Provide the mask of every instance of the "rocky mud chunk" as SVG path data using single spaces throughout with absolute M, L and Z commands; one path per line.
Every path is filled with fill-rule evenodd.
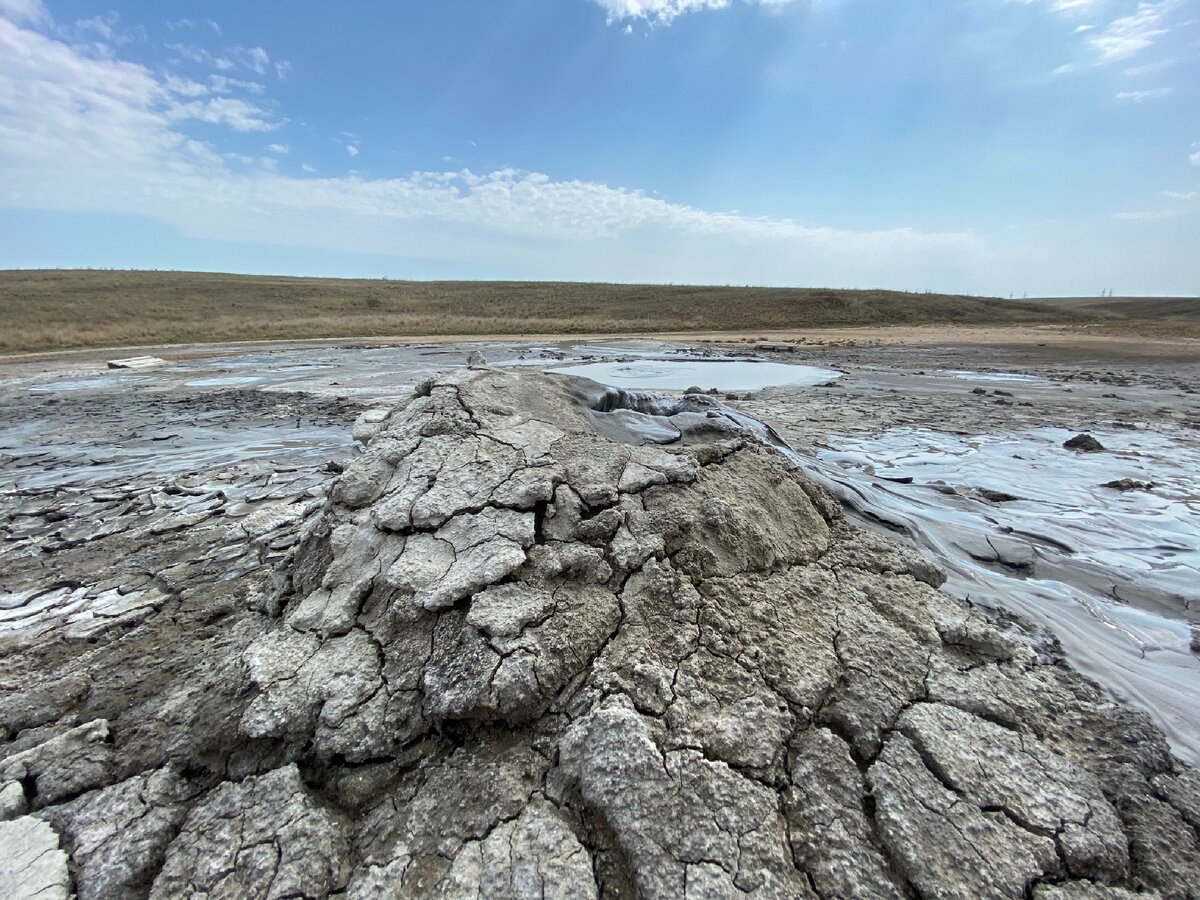
M 349 878 L 348 851 L 344 823 L 308 791 L 294 765 L 238 783 L 224 783 L 200 800 L 183 822 L 182 830 L 167 849 L 165 861 L 150 890 L 150 898 L 174 897 L 186 894 L 211 896 L 302 897 L 325 897 L 344 888 Z
M 0 761 L 0 780 L 25 783 L 38 806 L 45 805 L 107 783 L 114 769 L 109 724 L 106 720 L 100 719 L 58 734 L 26 750 L 16 752 Z
M 175 836 L 197 790 L 174 771 L 161 770 L 132 778 L 87 794 L 67 803 L 45 809 L 38 814 L 69 840 L 79 899 L 143 896 L 162 865 L 167 846 Z
M 1092 435 L 1085 433 L 1080 433 L 1064 441 L 1063 447 L 1067 449 L 1074 450 L 1078 452 L 1099 452 L 1105 449 L 1101 443 Z

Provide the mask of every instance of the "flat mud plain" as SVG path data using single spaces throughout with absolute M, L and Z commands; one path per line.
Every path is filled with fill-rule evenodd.
M 327 485 L 361 450 L 353 426 L 408 395 L 418 383 L 479 353 L 490 367 L 587 373 L 629 390 L 656 389 L 679 395 L 679 366 L 732 410 L 765 424 L 788 444 L 793 461 L 842 500 L 855 521 L 915 543 L 947 571 L 946 592 L 1032 622 L 1043 658 L 1065 660 L 1112 696 L 1148 711 L 1183 761 L 1200 762 L 1200 480 L 1200 353 L 1188 339 L 1158 343 L 1079 340 L 1058 348 L 1043 340 L 996 341 L 993 334 L 958 342 L 925 333 L 920 341 L 888 343 L 860 334 L 855 347 L 831 336 L 826 345 L 759 350 L 743 341 L 611 340 L 540 342 L 487 341 L 397 345 L 346 343 L 205 346 L 159 350 L 165 364 L 141 371 L 110 370 L 96 354 L 21 360 L 0 366 L 0 605 L 0 700 L 35 692 L 50 710 L 67 708 L 90 689 L 85 679 L 47 678 L 68 663 L 126 640 L 135 655 L 138 625 L 166 615 L 189 629 L 220 628 L 219 593 L 229 609 L 249 603 L 299 537 L 301 523 L 323 504 Z M 28 742 L 53 716 L 39 722 L 0 721 L 0 738 Z M 1078 432 L 1094 435 L 1105 450 L 1080 454 L 1061 445 Z M 188 619 L 189 598 L 205 596 L 204 621 Z M 156 675 L 130 670 L 130 698 L 136 703 L 135 681 Z
M 480 351 L 488 363 L 590 376 L 621 387 L 679 393 L 689 385 L 716 390 L 729 406 L 774 427 L 797 453 L 797 461 L 875 526 L 902 533 L 950 566 L 950 590 L 981 603 L 1010 609 L 1054 630 L 1075 667 L 1153 712 L 1184 758 L 1200 759 L 1200 665 L 1190 647 L 1200 608 L 1200 361 L 1188 361 L 1188 341 L 1138 347 L 1112 338 L 1049 349 L 1037 343 L 845 347 L 835 332 L 832 345 L 766 352 L 740 342 L 640 340 L 542 343 L 480 342 L 420 345 L 236 345 L 161 351 L 167 363 L 141 372 L 110 370 L 99 359 L 14 362 L 0 368 L 0 511 L 3 527 L 0 639 L 8 643 L 64 626 L 68 641 L 87 641 L 135 622 L 205 578 L 231 579 L 277 560 L 334 472 L 356 453 L 352 423 L 365 410 L 400 400 L 421 380 Z M 1079 431 L 1093 433 L 1107 452 L 1075 454 L 1059 445 Z M 1143 491 L 1101 487 L 1123 479 L 1155 485 Z

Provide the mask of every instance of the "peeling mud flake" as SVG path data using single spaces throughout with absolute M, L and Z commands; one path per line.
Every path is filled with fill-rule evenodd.
M 0 897 L 22 900 L 35 897 L 50 900 L 67 900 L 72 894 L 66 853 L 60 849 L 58 836 L 48 824 L 30 816 L 23 816 L 0 824 Z

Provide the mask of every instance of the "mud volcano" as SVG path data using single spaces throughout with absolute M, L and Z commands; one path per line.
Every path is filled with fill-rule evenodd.
M 336 479 L 273 583 L 249 575 L 166 608 L 120 639 L 69 653 L 49 642 L 22 649 L 21 663 L 56 676 L 3 696 L 1 893 L 48 896 L 377 897 L 1125 897 L 1130 890 L 1189 898 L 1200 884 L 1200 783 L 1142 714 L 1112 702 L 1059 662 L 1053 640 L 1016 620 L 997 621 L 937 591 L 941 573 L 913 551 L 876 534 L 850 528 L 831 498 L 734 416 L 706 398 L 657 403 L 576 379 L 475 370 L 425 383 L 409 402 L 363 426 L 368 449 Z

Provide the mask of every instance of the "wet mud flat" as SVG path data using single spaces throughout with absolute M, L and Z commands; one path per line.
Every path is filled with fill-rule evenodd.
M 949 568 L 948 590 L 972 601 L 1024 615 L 1065 641 L 1065 657 L 1115 695 L 1152 710 L 1181 753 L 1200 758 L 1200 669 L 1192 644 L 1200 613 L 1200 362 L 1176 358 L 1071 357 L 1034 347 L 771 347 L 645 340 L 547 343 L 488 342 L 392 346 L 363 344 L 212 348 L 166 356 L 164 365 L 138 372 L 109 371 L 101 362 L 23 363 L 0 370 L 0 572 L 0 636 L 9 647 L 61 630 L 70 643 L 135 625 L 185 593 L 218 582 L 237 594 L 255 571 L 264 578 L 295 539 L 300 523 L 320 505 L 324 487 L 356 452 L 352 423 L 366 409 L 386 409 L 438 370 L 462 366 L 474 352 L 489 366 L 590 377 L 617 387 L 670 398 L 692 387 L 717 394 L 730 408 L 772 426 L 796 455 L 796 463 L 822 480 L 863 522 L 913 541 Z M 1086 455 L 1062 449 L 1061 441 L 1078 431 L 1094 433 L 1107 450 Z M 655 441 L 675 439 L 670 425 Z M 1126 480 L 1134 490 L 1103 487 Z
M 469 645 L 463 610 L 430 598 L 419 630 L 378 619 L 369 602 L 348 634 L 324 618 L 380 571 L 336 534 L 371 535 L 348 500 L 324 537 L 296 555 L 305 531 L 329 512 L 327 493 L 345 467 L 369 474 L 359 443 L 431 373 L 484 365 L 519 372 L 587 370 L 615 381 L 627 399 L 599 413 L 641 447 L 619 451 L 579 425 L 581 471 L 605 454 L 636 453 L 644 464 L 612 488 L 636 507 L 642 492 L 660 490 L 694 534 L 779 536 L 753 517 L 730 519 L 757 468 L 738 475 L 742 450 L 696 450 L 696 471 L 714 479 L 699 499 L 671 480 L 683 446 L 680 411 L 704 446 L 724 447 L 704 426 L 707 411 L 774 444 L 800 473 L 828 488 L 867 531 L 838 538 L 838 559 L 861 585 L 843 596 L 828 560 L 806 575 L 825 592 L 798 628 L 818 623 L 832 681 L 792 708 L 767 695 L 744 710 L 743 672 L 720 642 L 701 652 L 671 642 L 693 630 L 744 640 L 676 605 L 688 592 L 664 575 L 597 603 L 541 598 L 531 607 L 499 576 L 492 604 L 469 612 L 508 665 L 597 660 L 597 648 L 572 643 L 630 625 L 628 639 L 664 643 L 652 653 L 640 646 L 601 667 L 596 697 L 627 690 L 633 706 L 601 708 L 591 736 L 562 744 L 576 754 L 571 777 L 608 803 L 616 826 L 629 805 L 606 780 L 648 737 L 628 730 L 676 703 L 676 748 L 641 761 L 655 778 L 741 773 L 746 825 L 778 805 L 758 787 L 817 780 L 776 770 L 788 722 L 809 723 L 845 703 L 845 723 L 809 734 L 848 784 L 872 777 L 879 797 L 906 797 L 906 779 L 926 756 L 958 758 L 940 704 L 969 703 L 987 723 L 1045 720 L 1040 699 L 1018 712 L 993 702 L 1014 659 L 1038 659 L 1021 678 L 1064 679 L 1062 659 L 1113 696 L 1149 713 L 1182 761 L 1196 760 L 1200 679 L 1191 633 L 1197 622 L 1197 460 L 1200 422 L 1196 363 L 1063 359 L 973 348 L 749 350 L 746 346 L 644 342 L 301 347 L 200 354 L 127 375 L 75 364 L 14 366 L 0 374 L 0 657 L 0 768 L 7 783 L 1 818 L 52 823 L 79 885 L 145 895 L 155 877 L 185 877 L 187 855 L 215 822 L 233 820 L 251 836 L 290 816 L 317 830 L 296 837 L 305 852 L 264 867 L 302 881 L 304 858 L 349 839 L 319 875 L 340 890 L 354 859 L 363 897 L 386 872 L 419 879 L 422 866 L 444 867 L 463 839 L 411 851 L 415 865 L 372 843 L 389 839 L 398 812 L 415 835 L 451 806 L 479 816 L 477 854 L 549 833 L 610 887 L 631 871 L 673 876 L 676 861 L 624 860 L 604 828 L 565 822 L 546 776 L 548 736 L 572 717 L 568 707 L 529 730 L 507 725 L 509 697 L 488 679 L 500 671 Z M 949 630 L 932 641 L 953 657 L 941 677 L 915 649 L 898 686 L 857 686 L 840 653 L 871 651 L 867 670 L 891 678 L 890 656 L 907 638 L 879 639 L 908 602 L 958 621 L 911 555 L 870 545 L 871 530 L 917 545 L 949 577 L 942 590 L 1020 623 L 983 641 Z M 1120 879 L 1176 852 L 1160 883 L 1185 882 L 1196 861 L 1165 832 L 1134 845 L 1134 864 L 1118 860 L 1142 812 L 1115 801 L 1127 835 L 1105 825 L 1103 865 L 1080 862 L 1079 876 Z M 447 381 L 432 436 L 485 410 L 500 440 L 480 443 L 502 459 L 548 439 L 513 418 L 516 403 L 476 382 L 470 408 Z M 473 528 L 515 528 L 494 538 L 522 546 L 548 530 L 546 501 L 521 495 L 520 523 L 480 522 L 471 502 L 441 525 L 472 551 Z M 585 554 L 567 560 L 533 542 L 530 586 L 553 570 L 586 598 L 600 589 L 604 567 Z M 790 507 L 759 471 L 752 485 L 801 548 L 825 527 L 793 514 L 816 501 L 801 491 Z M 854 736 L 873 699 L 903 695 L 906 723 L 880 755 L 880 734 Z M 1171 785 L 1184 783 L 1153 742 L 1113 741 Z M 1009 817 L 961 771 L 933 767 L 971 797 L 984 823 Z M 1088 696 L 1089 731 L 1110 720 L 1134 735 L 1144 726 Z M 737 657 L 763 668 L 776 649 L 767 622 Z M 604 532 L 605 558 L 637 560 L 644 541 Z M 574 674 L 512 682 L 535 693 L 577 690 Z M 130 854 L 96 822 L 114 814 L 146 854 Z M 758 616 L 814 588 L 790 582 L 753 607 Z M 706 397 L 685 402 L 683 389 L 662 386 L 681 364 Z M 607 520 L 574 516 L 572 541 L 598 540 Z M 437 593 L 425 556 L 414 552 L 404 577 Z M 746 590 L 765 590 L 753 552 L 735 566 Z M 936 884 L 923 851 L 904 864 L 910 883 Z M 1079 431 L 1094 434 L 1106 449 L 1082 455 L 1060 445 Z M 995 748 L 1005 732 L 975 722 L 973 753 Z M 1047 728 L 1073 748 L 1076 707 L 1063 700 L 1070 715 Z M 330 695 L 312 723 L 294 690 Z M 821 820 L 820 798 L 795 799 L 797 821 Z M 610 761 L 589 756 L 604 736 L 628 741 Z M 707 576 L 703 545 L 671 557 Z M 893 853 L 926 829 L 914 819 L 892 835 Z M 1174 815 L 1157 795 L 1138 795 L 1148 817 Z M 655 610 L 649 628 L 628 620 L 634 598 Z M 630 835 L 662 813 L 631 810 Z M 737 848 L 712 866 L 742 872 Z M 397 500 L 419 471 L 387 482 Z M 454 878 L 472 879 L 466 855 L 455 859 Z M 928 633 L 924 611 L 899 631 Z M 651 679 L 645 659 L 675 660 Z M 326 597 L 315 570 L 338 573 Z M 534 488 L 540 469 L 512 464 Z M 539 390 L 523 385 L 524 404 L 543 403 Z M 365 822 L 344 838 L 340 815 Z M 404 538 L 426 541 L 433 518 Z M 390 646 L 352 638 L 387 633 Z M 829 843 L 813 843 L 813 872 Z M 1106 488 L 1122 478 L 1152 487 Z M 413 733 L 392 728 L 399 709 Z M 547 796 L 528 803 L 539 777 Z M 591 475 L 570 482 L 588 493 Z
M 950 579 L 942 589 L 984 607 L 1016 614 L 1053 634 L 1063 657 L 1114 696 L 1149 709 L 1184 758 L 1200 760 L 1200 660 L 1197 656 L 1200 599 L 1200 361 L 1181 359 L 1092 357 L 1073 360 L 1027 348 L 950 348 L 833 350 L 819 356 L 847 373 L 829 386 L 804 392 L 772 387 L 735 406 L 775 427 L 807 466 L 861 521 L 911 541 L 946 567 Z M 1075 452 L 1062 444 L 1080 432 L 1094 436 L 1103 450 Z

